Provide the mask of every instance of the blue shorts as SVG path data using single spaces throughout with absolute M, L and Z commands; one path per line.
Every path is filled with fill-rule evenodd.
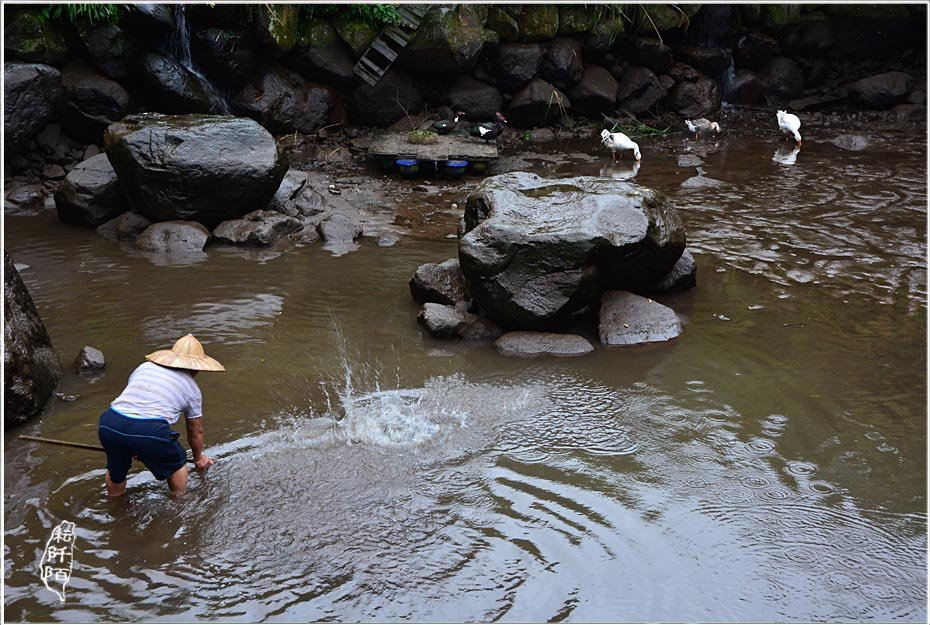
M 129 418 L 110 408 L 103 413 L 99 419 L 98 436 L 107 454 L 107 467 L 112 482 L 119 483 L 125 481 L 134 456 L 138 457 L 158 480 L 165 480 L 180 468 L 186 465 L 186 452 L 178 441 L 179 434 L 171 429 L 167 421 L 160 418 Z

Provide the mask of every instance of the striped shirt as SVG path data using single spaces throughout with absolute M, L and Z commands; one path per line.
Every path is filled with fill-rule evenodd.
M 182 414 L 188 419 L 202 417 L 202 394 L 191 373 L 186 370 L 161 366 L 151 362 L 145 362 L 134 370 L 124 390 L 111 404 L 111 408 L 127 417 L 146 418 L 163 418 L 170 424 L 176 423 Z

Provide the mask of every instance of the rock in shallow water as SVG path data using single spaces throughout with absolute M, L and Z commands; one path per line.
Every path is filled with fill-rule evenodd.
M 685 248 L 685 232 L 676 210 L 660 193 L 631 183 L 591 177 L 546 180 L 534 174 L 517 172 L 488 178 L 468 199 L 465 214 L 467 234 L 459 241 L 459 258 L 466 286 L 489 316 L 506 328 L 547 329 L 565 323 L 584 308 L 596 302 L 600 289 L 634 289 L 646 287 L 668 274 Z
M 495 341 L 495 347 L 502 355 L 509 356 L 531 357 L 542 356 L 580 356 L 591 352 L 595 349 L 588 340 L 578 335 L 542 332 L 515 331 L 506 333 Z
M 184 254 L 202 251 L 211 234 L 201 223 L 189 221 L 168 221 L 153 224 L 138 236 L 134 244 L 136 248 L 144 251 L 171 254 Z
M 105 357 L 101 351 L 91 346 L 85 346 L 80 350 L 75 359 L 74 366 L 78 374 L 86 377 L 95 375 L 105 370 Z
M 277 190 L 287 170 L 287 160 L 279 151 L 274 138 L 253 119 L 204 115 L 184 115 L 172 116 L 149 113 L 129 116 L 109 127 L 105 134 L 105 149 L 123 189 L 133 208 L 153 221 L 192 220 L 213 228 L 223 221 L 237 218 L 267 204 Z
M 300 220 L 287 216 L 275 211 L 258 210 L 246 215 L 242 219 L 224 221 L 215 228 L 212 234 L 219 241 L 230 243 L 263 246 L 267 247 L 276 243 L 284 237 L 300 229 L 303 225 Z
M 634 345 L 668 341 L 680 335 L 682 331 L 681 323 L 673 310 L 653 300 L 623 291 L 612 291 L 604 294 L 599 315 L 599 338 L 604 345 Z
M 457 302 L 469 300 L 461 272 L 458 259 L 454 258 L 440 263 L 429 263 L 419 266 L 409 283 L 412 298 L 418 303 L 423 304 L 429 302 L 447 305 L 453 305 Z

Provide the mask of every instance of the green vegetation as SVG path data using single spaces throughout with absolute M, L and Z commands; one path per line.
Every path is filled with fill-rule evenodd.
M 92 24 L 100 22 L 107 23 L 116 23 L 127 13 L 132 9 L 132 5 L 124 4 L 91 4 L 57 4 L 45 6 L 39 13 L 39 18 L 45 20 L 64 20 L 72 22 L 86 20 Z
M 364 20 L 374 27 L 379 28 L 389 24 L 396 24 L 401 22 L 401 17 L 396 4 L 300 4 L 300 11 L 301 22 L 311 22 L 314 18 L 327 17 L 331 18 L 341 14 L 345 14 L 350 17 Z
M 436 133 L 426 130 L 413 130 L 408 135 L 408 141 L 412 143 L 422 145 L 438 143 L 439 138 Z
M 637 120 L 630 120 L 630 123 L 620 122 L 614 122 L 610 128 L 610 132 L 621 132 L 633 139 L 644 137 L 661 138 L 669 134 L 671 128 L 670 126 L 663 129 L 658 129 L 647 125 Z M 612 121 L 605 116 L 605 121 L 608 122 Z

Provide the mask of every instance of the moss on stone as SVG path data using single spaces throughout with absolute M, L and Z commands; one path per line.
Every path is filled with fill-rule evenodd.
M 591 6 L 582 4 L 564 5 L 559 6 L 559 25 L 558 34 L 565 36 L 576 36 L 590 33 L 598 21 L 599 17 L 597 9 Z
M 336 31 L 330 23 L 326 19 L 318 18 L 314 18 L 299 24 L 297 36 L 297 44 L 306 47 L 331 45 L 341 41 Z
M 516 20 L 519 25 L 521 40 L 525 42 L 539 42 L 546 41 L 557 35 L 559 27 L 559 13 L 557 5 L 547 4 L 539 4 L 537 5 L 525 5 Z
M 764 25 L 769 28 L 779 28 L 800 21 L 801 9 L 800 5 L 784 4 L 766 4 L 761 7 L 761 16 Z
M 290 50 L 294 45 L 297 39 L 298 5 L 265 4 L 262 8 L 263 12 L 263 26 L 275 46 L 284 52 Z
M 57 64 L 65 61 L 69 52 L 66 40 L 57 27 L 52 22 L 41 20 L 35 12 L 29 11 L 21 11 L 6 23 L 4 33 L 5 42 L 4 46 L 7 60 L 13 60 L 17 59 L 25 61 L 49 64 Z
M 905 19 L 910 16 L 910 12 L 907 6 L 899 4 L 839 4 L 837 5 L 828 5 L 822 9 L 830 16 L 850 17 L 864 19 L 888 19 L 892 18 Z
M 360 57 L 380 32 L 365 20 L 347 13 L 340 13 L 332 20 L 332 25 L 340 37 L 352 50 L 356 58 Z
M 486 23 L 486 27 L 499 34 L 501 40 L 507 42 L 514 42 L 518 41 L 520 34 L 519 26 L 513 16 L 508 13 L 504 7 L 497 5 L 493 5 L 489 7 L 488 16 Z

